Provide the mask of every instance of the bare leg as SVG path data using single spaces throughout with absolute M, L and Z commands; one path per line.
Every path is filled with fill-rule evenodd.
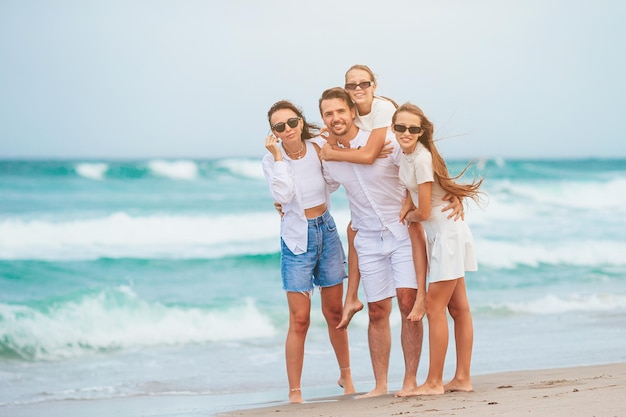
M 354 240 L 356 233 L 351 227 L 351 223 L 347 226 L 348 248 L 348 286 L 341 320 L 336 329 L 346 329 L 350 321 L 355 314 L 363 309 L 363 304 L 358 297 L 358 290 L 360 282 L 360 273 L 358 265 L 358 257 L 354 247 Z
M 473 323 L 466 291 L 466 287 L 464 278 L 460 278 L 450 300 L 448 307 L 450 314 L 454 320 L 454 324 L 456 351 L 456 370 L 454 378 L 444 386 L 445 391 L 472 391 L 470 372 L 473 343 Z
M 424 384 L 420 386 L 414 391 L 413 395 L 439 395 L 444 394 L 443 377 L 443 372 L 448 343 L 448 337 L 447 307 L 459 279 L 453 280 L 430 283 L 427 295 L 426 308 L 429 327 L 429 339 L 430 359 L 428 376 Z
M 426 283 L 427 261 L 425 235 L 421 223 L 411 223 L 409 227 L 409 234 L 411 241 L 414 267 L 416 275 L 418 290 L 406 289 L 398 289 L 398 301 L 402 318 L 402 330 L 401 337 L 405 362 L 405 375 L 402 389 L 394 395 L 401 397 L 411 396 L 417 388 L 417 381 L 416 377 L 423 341 L 423 324 L 422 319 L 425 313 L 426 295 Z M 411 320 L 408 320 L 408 314 L 411 314 Z
M 350 358 L 348 340 L 348 332 L 344 330 L 338 330 L 336 327 L 341 319 L 342 312 L 343 284 L 339 284 L 334 286 L 320 289 L 321 293 L 322 311 L 327 323 L 330 341 L 335 353 L 340 371 L 339 385 L 344 388 L 344 394 L 351 394 L 355 392 L 350 370 Z
M 369 322 L 368 331 L 368 339 L 371 358 L 376 384 L 375 388 L 371 391 L 356 398 L 363 398 L 377 396 L 387 394 L 387 386 L 388 370 L 391 346 L 391 337 L 389 320 L 392 304 L 392 299 L 388 298 L 377 302 L 368 303 Z
M 418 222 L 412 222 L 408 229 L 412 247 L 412 254 L 418 289 L 417 293 L 416 302 L 413 307 L 415 316 L 417 316 L 417 319 L 421 320 L 425 314 L 426 292 L 426 279 L 428 264 L 426 250 L 426 239 L 422 225 Z M 413 317 L 414 321 L 416 317 Z
M 297 292 L 287 292 L 287 297 L 290 315 L 289 326 L 285 347 L 286 366 L 289 385 L 289 401 L 292 403 L 299 403 L 303 402 L 300 386 L 304 355 L 304 347 L 306 335 L 310 324 L 310 309 L 311 303 L 308 296 Z
M 412 392 L 417 389 L 417 371 L 421 354 L 423 338 L 423 324 L 421 320 L 417 321 L 410 321 L 407 316 L 411 311 L 414 306 L 417 290 L 409 288 L 399 288 L 397 291 L 397 297 L 402 319 L 401 338 L 401 342 L 404 356 L 405 368 L 405 372 L 402 389 L 395 394 L 398 397 L 408 396 L 412 395 Z

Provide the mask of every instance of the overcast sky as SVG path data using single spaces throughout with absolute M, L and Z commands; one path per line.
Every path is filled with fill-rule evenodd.
M 378 76 L 378 93 L 420 105 L 435 122 L 439 137 L 452 137 L 438 143 L 445 158 L 501 157 L 505 158 L 626 157 L 626 28 L 626 0 L 429 1 L 411 0 L 226 1 L 96 0 L 0 0 L 0 158 L 212 158 L 228 156 L 261 156 L 266 152 L 263 146 L 268 127 L 265 113 L 274 101 L 287 98 L 302 108 L 309 121 L 321 122 L 316 102 L 324 89 L 343 84 L 346 69 L 357 63 L 369 65 Z

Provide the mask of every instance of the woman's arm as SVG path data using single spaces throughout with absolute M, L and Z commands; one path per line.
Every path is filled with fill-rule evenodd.
M 322 147 L 320 156 L 323 160 L 330 161 L 341 161 L 362 164 L 372 164 L 378 157 L 385 157 L 391 152 L 392 148 L 387 146 L 390 142 L 386 141 L 387 127 L 379 128 L 373 130 L 370 135 L 365 146 L 358 148 L 341 148 L 337 146 L 326 145 Z
M 283 160 L 281 151 L 277 141 L 273 136 L 266 137 L 266 147 L 270 153 L 263 158 L 262 164 L 265 177 L 269 185 L 271 194 L 274 200 L 282 205 L 284 205 L 292 201 L 295 196 L 295 186 L 289 163 Z

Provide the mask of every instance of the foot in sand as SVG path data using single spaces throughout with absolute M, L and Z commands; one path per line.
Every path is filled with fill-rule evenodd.
M 472 392 L 473 388 L 470 381 L 462 381 L 454 379 L 448 383 L 444 385 L 445 392 Z
M 431 385 L 426 383 L 416 388 L 411 390 L 406 390 L 404 389 L 395 394 L 396 397 L 404 397 L 419 396 L 424 395 L 422 396 L 442 395 L 445 393 L 443 385 Z
M 369 398 L 384 395 L 388 394 L 386 389 L 375 389 L 367 393 L 355 397 L 358 399 Z
M 403 380 L 403 385 L 400 391 L 397 392 L 393 395 L 396 397 L 408 397 L 417 395 L 413 393 L 418 389 L 416 378 L 407 378 L 404 382 Z
M 340 323 L 336 327 L 338 330 L 347 328 L 352 318 L 355 314 L 363 309 L 363 303 L 357 299 L 356 301 L 346 302 L 343 309 L 342 317 Z
M 418 387 L 403 387 L 402 389 L 394 394 L 394 397 L 409 397 L 418 395 L 414 393 L 417 391 Z

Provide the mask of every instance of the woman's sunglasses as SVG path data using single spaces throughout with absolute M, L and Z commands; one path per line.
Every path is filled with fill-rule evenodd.
M 291 129 L 295 128 L 298 124 L 300 119 L 300 117 L 296 117 L 288 119 L 286 123 L 284 122 L 276 123 L 275 125 L 271 126 L 271 129 L 279 133 L 284 132 L 287 124 Z
M 394 130 L 395 131 L 399 133 L 404 133 L 408 128 L 408 130 L 410 134 L 418 134 L 420 133 L 422 129 L 420 126 L 415 126 L 409 127 L 402 125 L 396 124 L 392 126 Z
M 364 90 L 368 88 L 374 84 L 374 82 L 372 81 L 363 81 L 365 82 L 355 83 L 348 83 L 344 85 L 345 89 L 350 90 L 356 90 L 357 86 Z

